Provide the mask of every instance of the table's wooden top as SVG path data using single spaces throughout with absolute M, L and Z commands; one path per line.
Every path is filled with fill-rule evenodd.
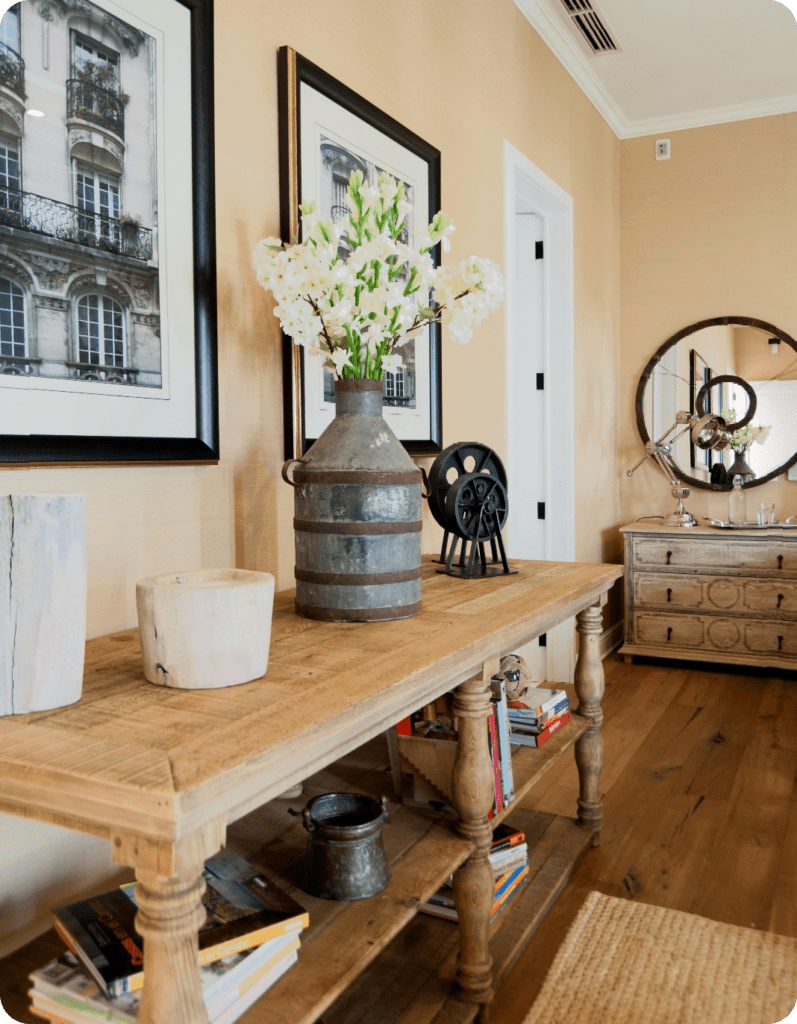
M 469 581 L 443 576 L 425 559 L 421 614 L 386 623 L 328 623 L 297 617 L 291 592 L 276 596 L 268 670 L 264 678 L 239 686 L 213 690 L 180 690 L 151 684 L 144 680 L 137 629 L 88 641 L 82 700 L 66 708 L 0 719 L 0 809 L 104 836 L 120 830 L 166 840 L 180 839 L 208 821 L 225 817 L 229 823 L 359 745 L 446 690 L 478 673 L 487 657 L 507 653 L 593 603 L 624 571 L 619 565 L 512 561 L 519 574 Z

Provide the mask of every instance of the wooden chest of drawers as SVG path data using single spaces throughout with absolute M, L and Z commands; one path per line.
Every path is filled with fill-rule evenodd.
M 734 531 L 708 527 L 668 528 L 652 523 L 638 522 L 622 528 L 625 547 L 625 642 L 620 651 L 629 662 L 634 654 L 797 669 L 797 531 L 785 529 Z

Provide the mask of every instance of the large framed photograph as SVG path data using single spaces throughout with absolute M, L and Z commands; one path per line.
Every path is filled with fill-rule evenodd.
M 213 0 L 26 0 L 11 6 L 0 22 L 0 463 L 215 460 L 219 457 L 216 328 L 215 228 L 213 176 Z
M 384 170 L 403 183 L 412 210 L 405 220 L 409 244 L 415 226 L 426 228 L 440 208 L 440 154 L 438 150 L 289 47 L 281 47 L 278 56 L 280 120 L 280 167 L 281 237 L 286 244 L 302 237 L 298 206 L 313 199 L 320 216 L 338 221 L 349 217 L 345 197 L 351 171 L 360 170 L 369 184 L 375 184 Z M 402 349 L 404 366 L 384 378 L 383 415 L 410 454 L 424 455 L 437 454 L 442 446 L 440 328 L 436 323 Z M 324 368 L 322 359 L 306 356 L 303 348 L 284 336 L 284 391 L 286 459 L 302 455 L 334 417 L 334 385 L 332 372 Z M 347 255 L 345 240 L 341 244 L 341 258 Z M 432 253 L 437 266 L 439 244 Z

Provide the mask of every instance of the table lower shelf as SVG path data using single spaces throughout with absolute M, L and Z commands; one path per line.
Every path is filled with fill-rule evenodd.
M 399 989 L 373 1017 L 382 1024 L 395 1020 L 397 1007 L 407 1000 L 407 1013 L 416 996 L 424 1007 L 430 1006 L 429 995 L 416 991 L 427 986 L 439 994 L 439 1023 L 472 1020 L 477 1008 L 459 1001 L 451 994 L 457 946 L 457 925 L 418 913 L 418 908 L 470 854 L 471 844 L 456 834 L 453 821 L 429 809 L 392 805 L 382 834 L 393 874 L 388 888 L 369 900 L 348 904 L 311 898 L 297 886 L 306 835 L 298 823 L 265 848 L 253 849 L 252 825 L 260 835 L 274 835 L 275 823 L 262 821 L 263 815 L 273 816 L 278 800 L 231 827 L 228 844 L 268 874 L 271 867 L 280 870 L 276 879 L 309 909 L 311 925 L 303 939 L 298 963 L 254 1006 L 240 1018 L 242 1024 L 312 1024 L 323 1017 L 323 1024 L 352 1024 L 363 1019 L 362 1010 L 385 991 L 384 977 L 396 973 Z M 520 809 L 517 803 L 588 728 L 589 722 L 576 716 L 541 749 L 519 748 L 512 758 L 518 798 L 501 816 L 527 833 L 530 853 L 529 880 L 490 929 L 496 988 L 525 947 L 593 840 L 592 833 L 578 826 L 574 820 Z M 376 740 L 306 782 L 301 804 L 317 793 L 352 788 L 378 797 L 390 781 L 387 747 Z M 450 957 L 441 961 L 438 954 L 450 948 Z M 344 767 L 353 759 L 359 762 L 359 769 Z M 368 756 L 376 757 L 368 771 Z
M 380 1024 L 451 1024 L 473 1020 L 478 1007 L 458 1001 L 453 992 L 458 933 L 457 924 L 419 913 L 418 908 L 470 854 L 472 844 L 455 833 L 453 822 L 444 815 L 391 802 L 383 838 L 393 877 L 388 888 L 371 899 L 349 903 L 316 899 L 300 888 L 301 866 L 307 835 L 297 814 L 310 798 L 323 792 L 356 791 L 378 797 L 391 790 L 390 762 L 384 737 L 379 737 L 306 781 L 303 795 L 295 801 L 274 800 L 229 826 L 227 849 L 239 853 L 292 894 L 309 911 L 311 926 L 303 935 L 298 961 L 240 1020 L 242 1024 L 350 1024 L 372 1019 Z M 567 818 L 521 809 L 516 801 L 502 816 L 527 833 L 530 855 L 530 878 L 490 929 L 496 989 L 526 945 L 591 843 L 592 834 Z M 512 758 L 519 801 L 589 726 L 576 716 L 541 749 L 520 748 Z M 27 973 L 55 956 L 50 932 L 25 949 L 25 954 L 0 964 L 0 1000 L 5 1001 L 5 992 L 24 993 Z M 37 1021 L 36 1016 L 20 1015 L 18 1020 Z M 395 977 L 395 992 L 385 981 Z M 374 1008 L 363 1017 L 363 1007 Z

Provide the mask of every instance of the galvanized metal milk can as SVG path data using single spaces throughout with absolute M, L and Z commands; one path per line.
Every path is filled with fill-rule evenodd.
M 381 892 L 390 882 L 390 870 L 382 842 L 381 827 L 387 816 L 385 796 L 379 801 L 367 796 L 349 793 L 330 793 L 311 799 L 303 812 L 303 823 L 308 832 L 308 841 L 305 854 L 303 887 L 309 894 L 328 899 L 352 901 L 367 898 Z
M 283 478 L 295 488 L 296 613 L 310 618 L 343 621 L 387 620 L 409 617 L 419 612 L 421 599 L 421 473 L 382 416 L 383 382 L 357 379 L 336 381 L 336 417 L 302 459 L 288 461 L 283 468 Z M 290 464 L 295 464 L 292 481 L 288 475 Z

